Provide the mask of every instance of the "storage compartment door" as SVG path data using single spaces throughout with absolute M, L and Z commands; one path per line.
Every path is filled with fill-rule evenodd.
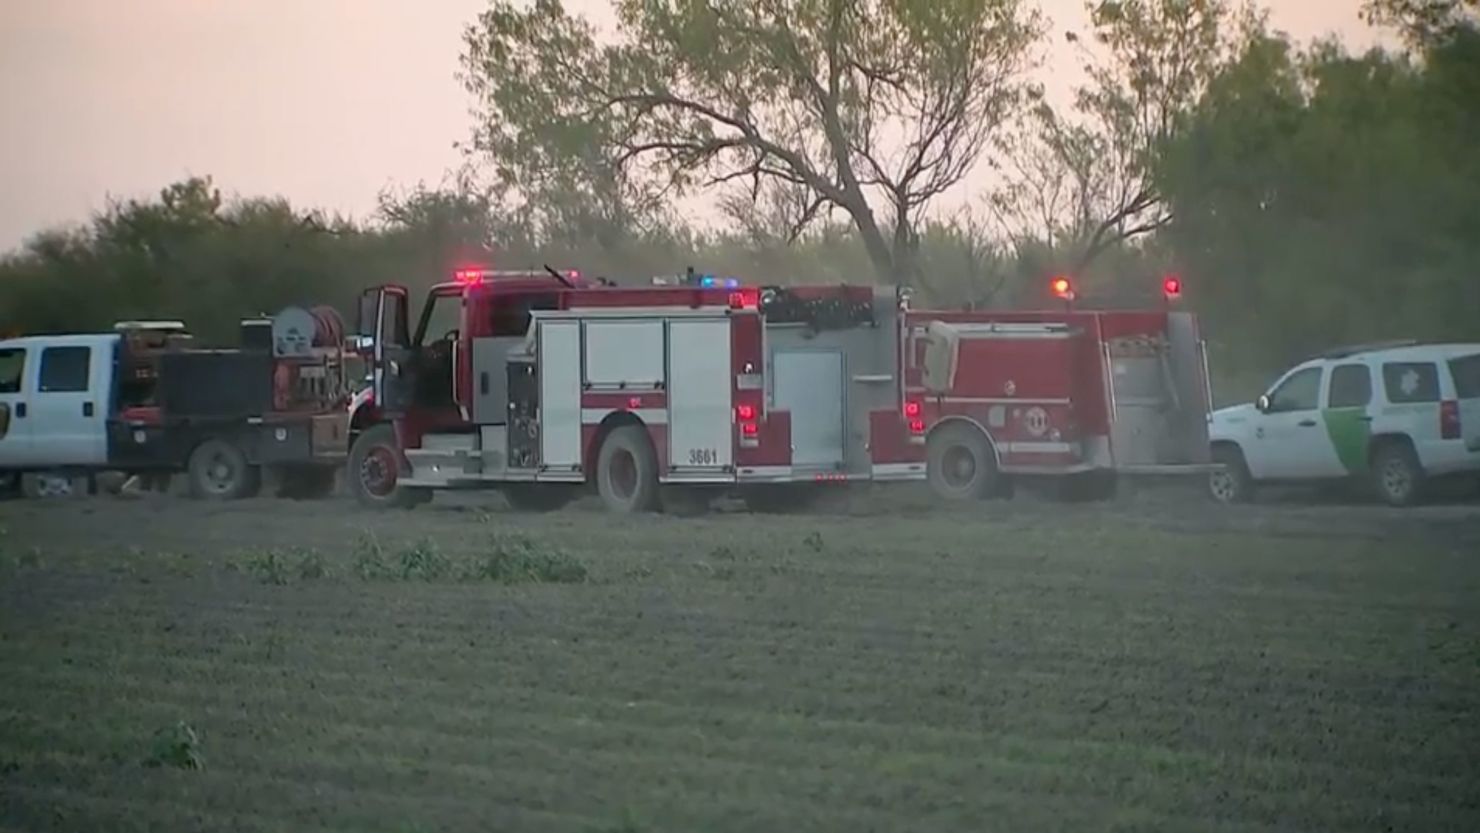
M 835 469 L 842 465 L 844 458 L 844 361 L 841 351 L 777 351 L 773 357 L 773 408 L 790 412 L 793 466 L 800 468 Z
M 734 426 L 731 389 L 732 380 L 730 323 L 728 319 L 671 320 L 668 334 L 669 467 L 674 472 L 722 471 L 733 465 Z
M 476 424 L 506 424 L 509 416 L 508 380 L 506 364 L 509 352 L 524 342 L 523 336 L 477 338 L 472 340 L 472 417 Z
M 538 366 L 540 398 L 540 452 L 542 467 L 546 469 L 580 470 L 582 465 L 580 392 L 581 325 L 574 321 L 545 321 L 540 323 Z
M 1175 395 L 1173 404 L 1176 410 L 1171 419 L 1172 426 L 1174 463 L 1208 463 L 1211 459 L 1208 420 L 1211 396 L 1211 382 L 1207 377 L 1206 351 L 1194 315 L 1186 312 L 1168 313 L 1169 369 Z

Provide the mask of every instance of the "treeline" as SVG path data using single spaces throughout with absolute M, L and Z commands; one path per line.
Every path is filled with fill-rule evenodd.
M 1043 305 L 1049 275 L 1074 268 L 1085 305 L 1154 304 L 1160 274 L 1174 270 L 1185 276 L 1186 303 L 1201 312 L 1222 364 L 1248 370 L 1272 367 L 1329 344 L 1394 337 L 1480 340 L 1480 33 L 1459 25 L 1404 52 L 1346 53 L 1333 42 L 1303 48 L 1263 31 L 1247 40 L 1154 149 L 1146 169 L 1167 214 L 1154 231 L 1103 247 L 1085 263 L 1083 240 L 1015 231 L 973 213 L 921 223 L 913 248 L 918 298 L 931 305 L 984 308 Z M 41 232 L 0 261 L 0 331 L 47 332 L 99 329 L 121 319 L 179 317 L 208 339 L 230 340 L 240 317 L 296 303 L 334 303 L 349 312 L 360 288 L 392 280 L 421 288 L 445 277 L 456 264 L 479 261 L 515 268 L 556 265 L 631 283 L 693 267 L 757 282 L 875 282 L 870 255 L 852 223 L 820 222 L 793 239 L 784 222 L 737 224 L 722 232 L 701 232 L 667 212 L 627 215 L 584 204 L 579 189 L 544 206 L 537 218 L 517 203 L 466 183 L 384 195 L 374 217 L 357 223 L 275 198 L 224 198 L 206 178 L 165 187 L 156 198 L 117 202 L 78 227 Z

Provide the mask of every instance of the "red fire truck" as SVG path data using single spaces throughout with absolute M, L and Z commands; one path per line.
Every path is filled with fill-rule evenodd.
M 464 270 L 434 288 L 414 325 L 404 287 L 369 289 L 360 302 L 361 344 L 372 367 L 372 384 L 352 406 L 349 484 L 362 503 L 413 506 L 438 489 L 497 488 L 518 508 L 556 509 L 592 483 L 607 506 L 616 511 L 697 510 L 722 493 L 737 494 L 755 509 L 777 510 L 805 505 L 819 483 L 927 479 L 944 500 L 1005 495 L 1019 476 L 1055 477 L 1086 498 L 1107 495 L 1120 471 L 1200 471 L 1207 459 L 1208 384 L 1193 316 L 1176 312 L 957 313 L 910 310 L 905 291 L 874 287 L 742 287 L 704 279 L 678 286 L 620 287 L 587 283 L 574 273 Z

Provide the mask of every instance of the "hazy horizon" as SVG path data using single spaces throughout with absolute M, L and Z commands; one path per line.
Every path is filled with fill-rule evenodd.
M 462 29 L 487 5 L 486 0 L 441 0 L 429 4 L 394 0 L 131 0 L 54 0 L 0 5 L 0 146 L 8 151 L 0 156 L 0 250 L 9 250 L 43 228 L 80 222 L 112 198 L 142 197 L 189 175 L 210 175 L 226 194 L 285 196 L 297 206 L 366 217 L 382 189 L 437 183 L 462 160 L 454 144 L 470 135 L 470 98 L 456 81 Z M 1302 40 L 1333 32 L 1354 47 L 1372 43 L 1373 33 L 1358 20 L 1359 0 L 1271 0 L 1272 24 Z M 1062 42 L 1064 29 L 1082 29 L 1083 0 L 1040 0 L 1054 24 L 1052 67 L 1074 59 Z M 606 0 L 567 0 L 568 8 L 609 16 Z

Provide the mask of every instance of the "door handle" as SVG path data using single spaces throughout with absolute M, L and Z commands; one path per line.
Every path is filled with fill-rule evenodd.
M 1373 418 L 1370 416 L 1362 416 L 1357 418 L 1358 421 L 1368 423 L 1372 422 Z
M 489 394 L 490 386 L 490 378 L 489 373 L 485 371 L 480 373 L 480 395 L 486 396 Z
M 24 402 L 17 402 L 15 408 L 15 414 L 17 418 L 25 418 L 27 415 L 27 404 Z
M 82 412 L 84 417 L 92 417 L 94 414 L 94 404 L 91 402 L 84 402 L 82 405 Z
M 1298 421 L 1298 425 L 1301 427 L 1313 427 L 1317 425 L 1316 421 L 1309 419 Z

